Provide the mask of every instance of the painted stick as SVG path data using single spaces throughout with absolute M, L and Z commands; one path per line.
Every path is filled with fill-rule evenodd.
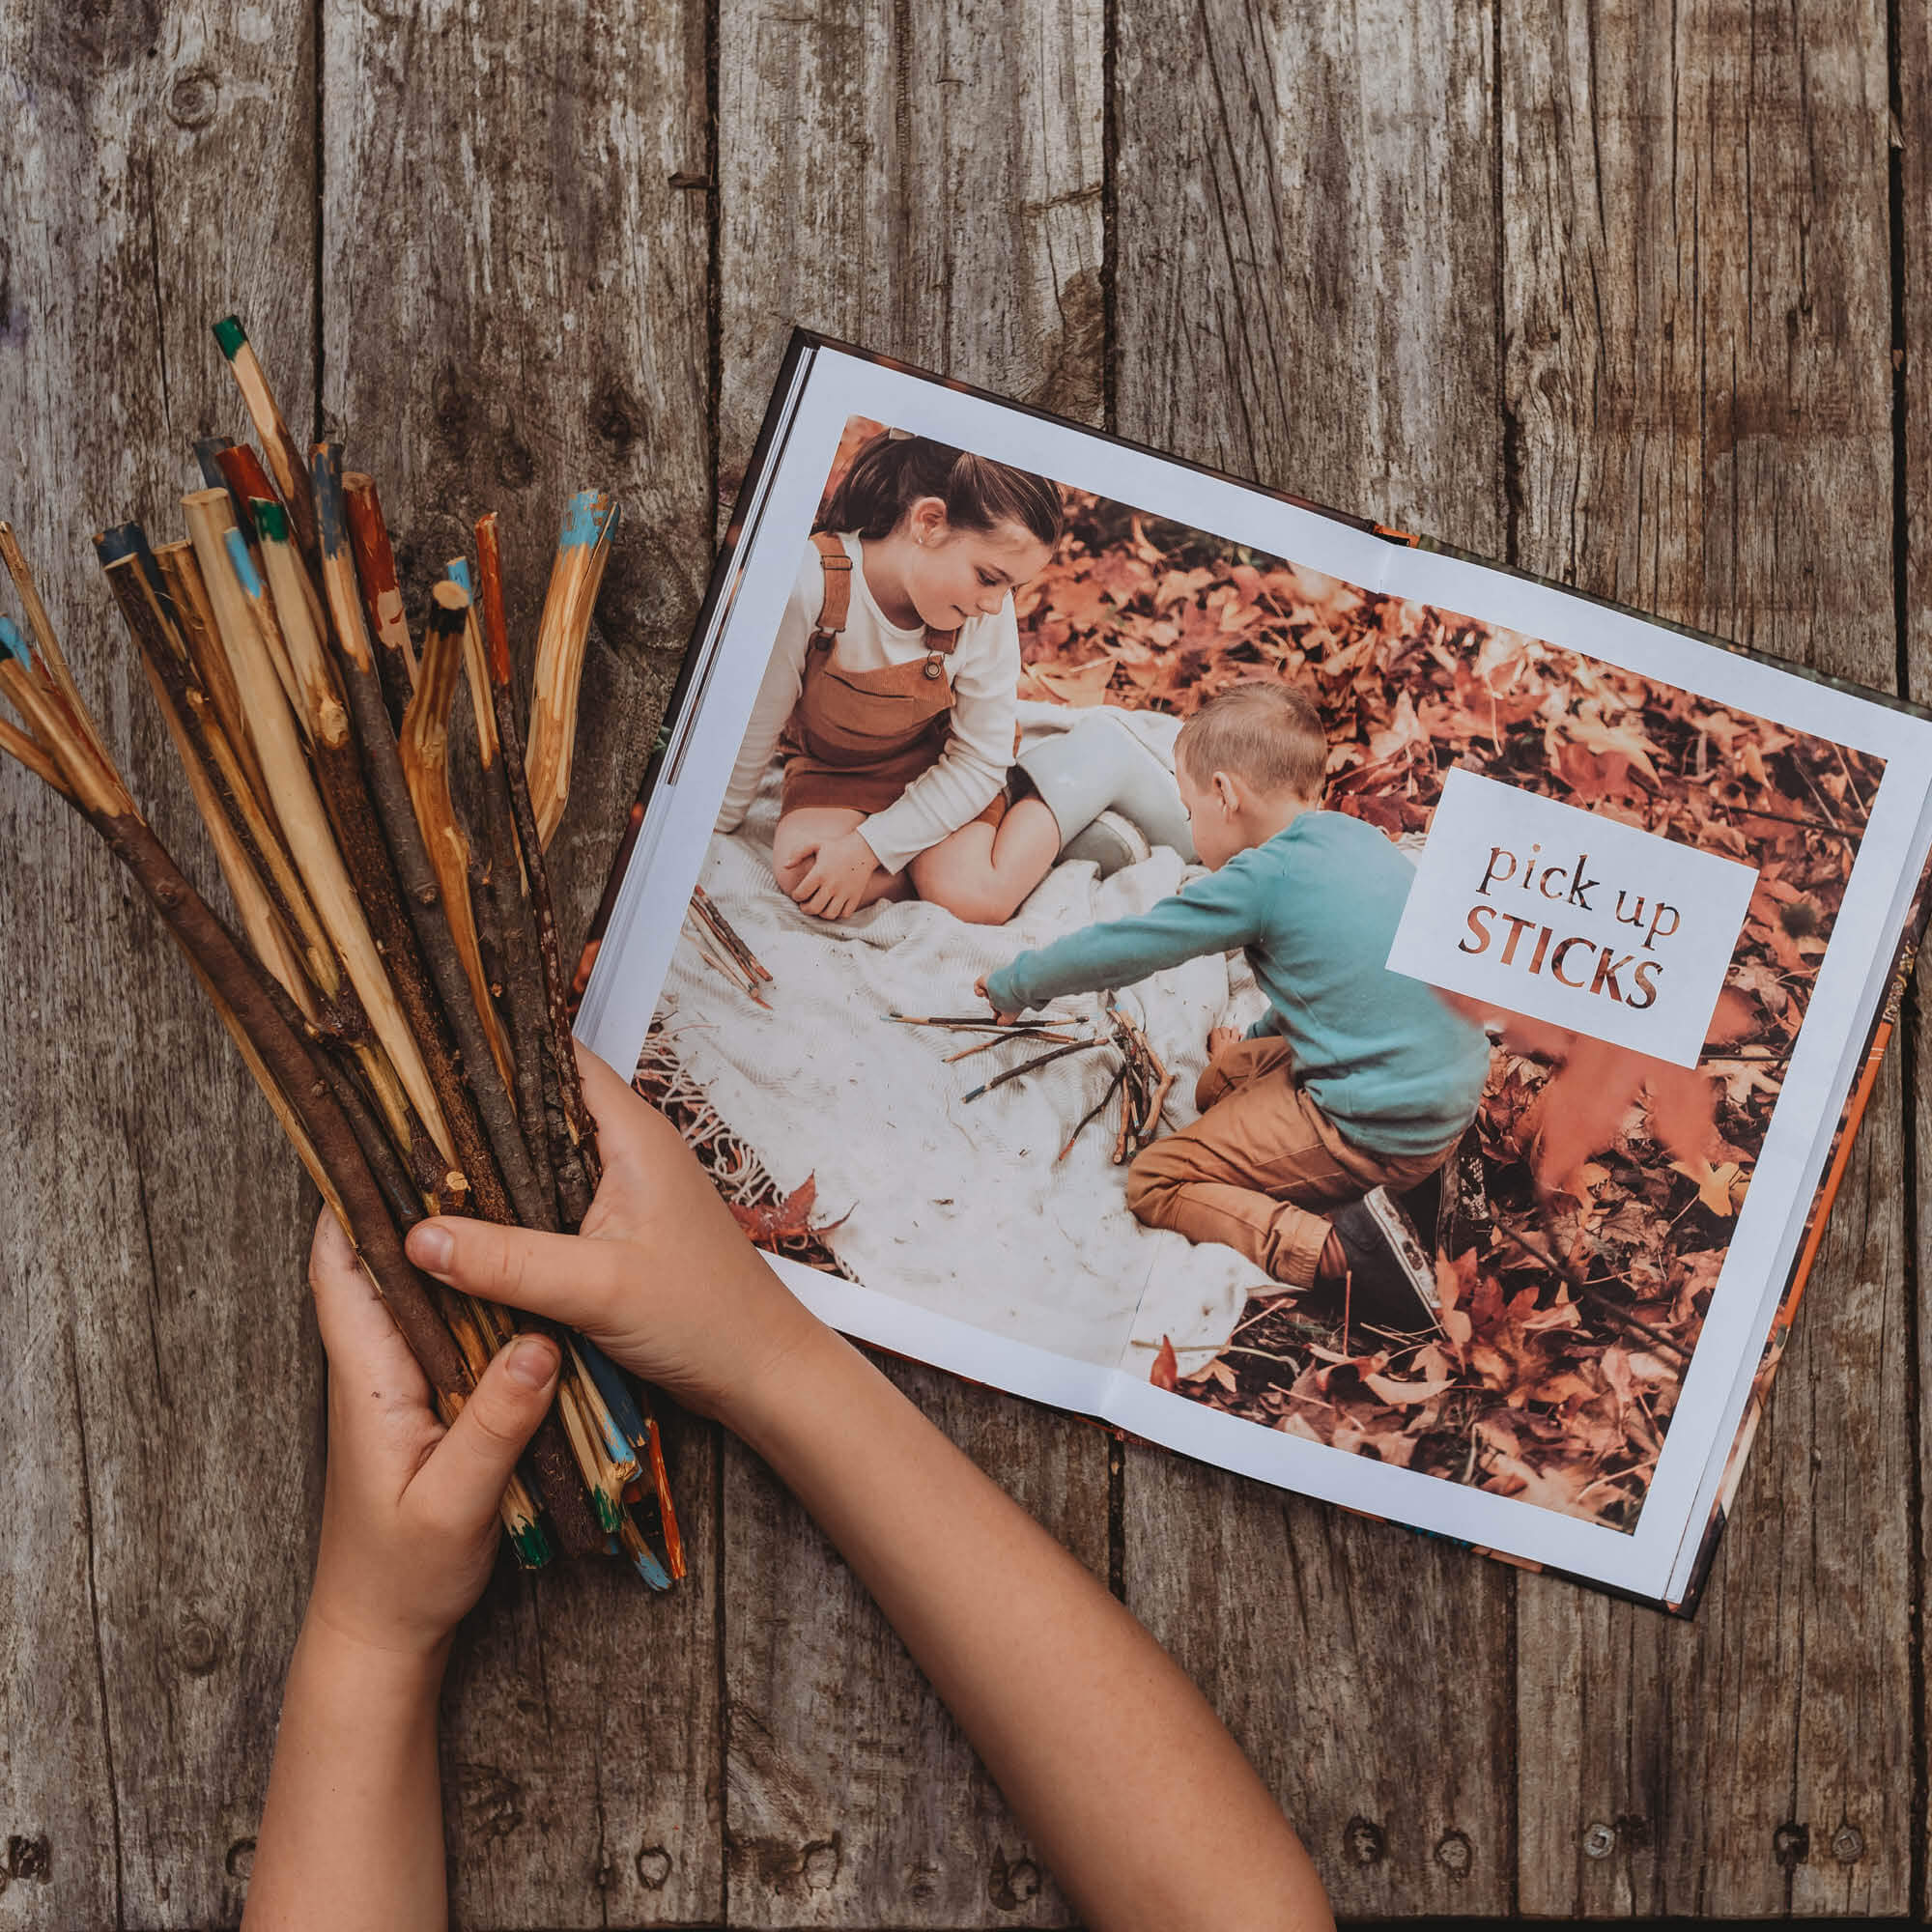
M 453 939 L 436 872 L 418 826 L 374 662 L 348 539 L 341 483 L 339 444 L 321 443 L 315 448 L 311 474 L 319 512 L 323 584 L 349 702 L 374 805 L 387 838 L 421 954 L 462 1057 L 462 1065 L 516 1217 L 526 1226 L 542 1228 L 545 1205 L 539 1196 L 507 1090 L 494 1059 Z
M 170 651 L 156 637 L 162 622 L 134 554 L 123 554 L 110 561 L 107 532 L 96 538 L 109 582 L 139 655 L 154 699 L 171 737 L 247 939 L 257 958 L 305 1018 L 314 1018 L 315 997 L 296 940 L 280 915 L 254 855 L 244 843 L 246 833 L 232 799 L 221 796 L 222 781 L 190 715 L 185 682 L 179 663 L 163 667 Z
M 33 638 L 47 670 L 73 709 L 96 752 L 104 759 L 108 756 L 89 709 L 81 699 L 37 587 L 34 578 L 10 523 L 0 520 L 0 556 L 15 587 Z
M 172 603 L 174 617 L 191 666 L 213 707 L 248 790 L 260 801 L 267 800 L 267 784 L 247 730 L 233 674 L 221 645 L 213 613 L 190 541 L 184 539 L 155 547 L 153 552 Z
M 582 491 L 572 498 L 566 510 L 539 628 L 532 690 L 526 778 L 542 843 L 547 846 L 563 815 L 570 785 L 581 682 L 589 624 L 619 514 L 617 505 L 605 492 Z
M 270 800 L 298 871 L 411 1103 L 448 1157 L 449 1132 L 421 1054 L 395 993 L 308 770 L 290 712 L 270 665 L 267 646 L 225 540 L 234 527 L 223 492 L 203 491 L 184 498 L 191 537 L 270 787 Z
M 450 558 L 445 567 L 447 581 L 461 589 L 468 607 L 462 639 L 464 671 L 469 688 L 477 733 L 484 756 L 493 763 L 497 755 L 486 650 L 476 612 L 477 590 L 467 557 Z
M 453 1343 L 431 1305 L 425 1283 L 406 1256 L 376 1182 L 303 1040 L 286 1025 L 266 987 L 266 978 L 182 873 L 140 815 L 111 761 L 95 754 L 74 713 L 66 715 L 43 691 L 22 686 L 36 735 L 52 749 L 79 809 L 139 885 L 249 1045 L 244 1055 L 280 1114 L 286 1108 L 302 1129 L 298 1150 L 305 1149 L 327 1179 L 325 1192 L 341 1210 L 343 1223 L 431 1382 L 445 1393 L 464 1394 L 470 1383 Z
M 380 678 L 392 721 L 398 724 L 418 682 L 419 668 L 407 622 L 393 554 L 374 479 L 365 474 L 352 471 L 342 477 L 354 561 L 369 622 L 376 642 Z
M 266 455 L 268 467 L 289 515 L 300 553 L 312 570 L 317 568 L 317 526 L 308 472 L 301 448 L 290 433 L 259 361 L 239 319 L 232 314 L 213 325 L 213 334 L 227 358 Z
M 397 749 L 414 814 L 440 886 L 450 932 L 476 1010 L 506 1092 L 512 1082 L 511 1055 L 495 1009 L 483 961 L 469 878 L 469 847 L 451 796 L 448 772 L 448 716 L 463 657 L 463 629 L 469 613 L 468 601 L 455 583 L 436 585 L 435 603 L 415 692 L 405 716 Z
M 214 458 L 221 475 L 239 507 L 238 524 L 261 568 L 261 538 L 255 505 L 269 501 L 286 518 L 286 510 L 276 495 L 262 463 L 252 446 L 232 444 Z M 298 584 L 314 629 L 319 636 L 327 634 L 327 619 L 313 575 L 298 560 Z
M 543 1046 L 547 1010 L 527 879 L 516 829 L 515 813 L 495 709 L 497 668 L 508 685 L 509 662 L 495 512 L 476 522 L 478 597 L 485 633 L 486 707 L 491 728 L 485 736 L 482 711 L 477 714 L 485 828 L 490 849 L 490 892 L 496 914 L 512 1043 L 518 1113 L 540 1190 L 548 1200 L 555 1195 L 555 1177 L 551 1163 L 543 1080 Z

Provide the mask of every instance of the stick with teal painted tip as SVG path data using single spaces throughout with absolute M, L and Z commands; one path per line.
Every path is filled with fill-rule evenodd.
M 588 630 L 619 514 L 615 501 L 603 492 L 586 491 L 572 498 L 565 515 L 538 632 L 526 772 L 540 837 L 546 848 L 563 816 L 569 794 L 580 693 Z
M 213 325 L 213 332 L 242 392 L 281 500 L 286 505 L 302 557 L 312 570 L 318 568 L 318 532 L 307 465 L 302 449 L 290 433 L 260 362 L 238 317 L 231 315 Z
M 111 766 L 112 760 L 90 709 L 81 697 L 39 592 L 31 570 L 10 523 L 0 520 L 0 555 L 14 583 L 27 620 L 29 631 L 48 672 L 70 705 L 87 740 L 99 757 Z

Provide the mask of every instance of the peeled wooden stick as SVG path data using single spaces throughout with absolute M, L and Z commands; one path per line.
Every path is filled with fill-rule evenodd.
M 233 674 L 220 641 L 216 623 L 191 542 L 185 539 L 155 547 L 153 552 L 174 607 L 174 616 L 191 664 L 217 716 L 248 788 L 258 800 L 267 800 L 267 784 L 248 734 Z
M 261 535 L 253 505 L 263 501 L 270 502 L 284 518 L 288 513 L 276 496 L 257 453 L 247 445 L 231 444 L 216 455 L 215 464 L 239 509 L 238 524 L 250 544 L 251 553 L 261 568 Z M 313 627 L 319 636 L 327 633 L 327 618 L 311 570 L 298 562 L 298 582 Z
M 307 767 L 285 697 L 275 680 L 265 641 L 224 540 L 234 526 L 224 492 L 203 491 L 184 498 L 191 537 L 270 787 L 271 803 L 313 903 L 334 943 L 375 1033 L 414 1108 L 448 1157 L 449 1132 L 418 1046 L 402 1011 Z
M 378 650 L 379 674 L 391 717 L 398 724 L 417 683 L 420 670 L 406 619 L 393 554 L 373 478 L 351 470 L 342 479 L 353 554 L 368 618 Z
M 213 325 L 213 333 L 227 359 L 260 439 L 270 470 L 289 515 L 300 552 L 312 570 L 317 567 L 318 532 L 307 467 L 301 448 L 290 432 L 240 319 L 231 315 Z
M 582 666 L 589 623 L 619 513 L 617 504 L 604 492 L 584 491 L 573 497 L 566 511 L 539 629 L 532 691 L 526 778 L 541 840 L 547 846 L 563 815 L 569 790 Z
M 406 712 L 398 749 L 414 814 L 440 884 L 452 938 L 505 1089 L 512 1083 L 511 1055 L 497 1013 L 481 953 L 469 879 L 469 843 L 457 817 L 448 778 L 448 716 L 463 657 L 463 631 L 469 614 L 469 602 L 458 585 L 448 582 L 435 586 L 435 605 L 414 695 Z
M 445 913 L 440 887 L 416 821 L 399 752 L 381 689 L 349 545 L 340 477 L 340 446 L 317 444 L 311 473 L 319 512 L 323 585 L 351 712 L 374 807 L 380 816 L 422 956 L 462 1055 L 463 1067 L 518 1221 L 541 1229 L 548 1205 L 539 1194 L 509 1094 L 491 1051 Z
M 81 699 L 25 558 L 10 523 L 0 520 L 0 556 L 16 589 L 38 650 L 56 686 L 66 696 L 94 747 L 104 759 L 107 755 L 91 714 Z
M 264 986 L 265 977 L 184 876 L 135 809 L 118 771 L 90 740 L 79 719 L 85 706 L 68 704 L 26 681 L 17 686 L 36 737 L 51 751 L 77 806 L 137 882 L 212 989 L 219 1009 L 248 1044 L 244 1052 L 279 1114 L 292 1116 L 302 1131 L 292 1136 L 322 1182 L 428 1378 L 438 1389 L 461 1397 L 471 1384 L 453 1343 L 432 1306 L 423 1279 L 408 1261 L 383 1198 L 349 1127 L 302 1040 L 286 1023 Z
M 285 924 L 244 841 L 230 805 L 220 796 L 219 781 L 204 741 L 195 732 L 185 701 L 185 686 L 179 665 L 163 667 L 168 647 L 161 638 L 162 613 L 152 602 L 136 555 L 125 554 L 111 559 L 107 532 L 97 538 L 110 584 L 135 644 L 156 703 L 172 739 L 246 937 L 256 956 L 308 1019 L 315 1016 L 315 1000 L 297 942 Z

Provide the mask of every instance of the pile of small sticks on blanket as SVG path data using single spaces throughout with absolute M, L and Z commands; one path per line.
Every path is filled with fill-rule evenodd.
M 1154 1139 L 1173 1079 L 1143 1032 L 1117 1004 L 1104 1007 L 1107 1031 L 1094 1034 L 1091 1018 L 1050 1015 L 1032 1019 L 1000 1020 L 992 1015 L 914 1016 L 893 1013 L 885 1016 L 893 1023 L 989 1036 L 942 1057 L 952 1063 L 1016 1040 L 1048 1045 L 1048 1050 L 1009 1067 L 964 1094 L 961 1104 L 970 1104 L 990 1092 L 1066 1056 L 1104 1046 L 1115 1047 L 1122 1059 L 1099 1100 L 1082 1117 L 1055 1157 L 1055 1165 L 1065 1160 L 1085 1128 L 1100 1117 L 1118 1094 L 1122 1104 L 1111 1161 L 1120 1166 Z
M 557 1397 L 501 1504 L 518 1558 L 530 1569 L 564 1554 L 620 1553 L 659 1589 L 685 1573 L 656 1424 L 639 1393 L 585 1337 L 436 1284 L 408 1262 L 401 1237 L 428 1212 L 462 1213 L 503 1224 L 573 1233 L 588 1209 L 602 1168 L 571 1042 L 566 976 L 543 853 L 567 800 L 576 710 L 588 627 L 618 510 L 602 493 L 582 492 L 567 509 L 536 640 L 527 762 L 516 705 L 494 512 L 475 525 L 476 560 L 452 559 L 415 651 L 374 482 L 344 470 L 339 443 L 297 446 L 239 321 L 215 326 L 262 450 L 215 437 L 195 444 L 207 487 L 184 496 L 187 539 L 156 545 L 131 522 L 97 533 L 95 551 L 176 750 L 234 903 L 237 932 L 190 884 L 141 814 L 74 681 L 12 528 L 0 523 L 0 552 L 23 608 L 27 633 L 0 614 L 0 686 L 25 728 L 0 719 L 0 745 L 88 820 L 139 885 L 177 940 L 321 1193 L 337 1213 L 450 1421 L 494 1355 L 520 1327 L 552 1333 L 563 1358 Z M 485 840 L 476 858 L 449 783 L 451 708 L 458 679 L 468 680 Z
M 695 888 L 687 912 L 685 929 L 695 942 L 702 959 L 765 1010 L 772 1010 L 761 989 L 774 983 L 774 976 L 755 956 L 703 888 Z

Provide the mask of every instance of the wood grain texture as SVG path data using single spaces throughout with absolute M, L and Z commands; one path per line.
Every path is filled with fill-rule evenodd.
M 1502 439 L 1496 382 L 1492 17 L 1480 7 L 1186 6 L 1121 0 L 1117 308 L 1121 432 L 1322 500 L 1496 554 L 1505 536 Z M 1511 1574 L 1394 1528 L 1350 1518 L 1155 1451 L 1129 1451 L 1125 1506 L 1127 1600 L 1203 1686 L 1282 1800 L 1344 1916 L 1504 1912 L 1510 1905 L 1514 1854 L 1509 1785 Z
M 991 7 L 959 0 L 774 10 L 725 0 L 719 17 L 720 183 L 721 482 L 742 474 L 791 325 L 802 324 L 1093 421 L 1102 386 L 1102 7 L 1094 0 Z M 881 1616 L 796 1506 L 734 1445 L 725 1462 L 728 1904 L 734 1925 L 950 1926 L 1065 1923 L 1066 1908 L 960 1736 Z M 1097 1432 L 920 1368 L 894 1363 L 886 1373 L 1101 1575 L 1108 1561 L 1107 1438 Z
M 85 827 L 11 767 L 0 775 L 0 816 L 14 861 L 0 893 L 0 980 L 10 991 L 0 1051 L 6 1188 L 0 1190 L 0 1457 L 10 1473 L 0 1510 L 0 1842 L 45 1845 L 44 1858 L 9 1850 L 1 1908 L 12 1926 L 207 1925 L 238 1916 L 282 1678 L 308 1576 L 320 1478 L 320 1361 L 301 1276 L 313 1200 L 269 1112 L 160 924 Z M 139 516 L 158 541 L 179 535 L 195 435 L 234 425 L 241 410 L 207 324 L 238 304 L 256 323 L 293 411 L 309 412 L 313 64 L 308 10 L 271 0 L 248 15 L 259 35 L 212 14 L 159 8 L 112 15 L 30 4 L 0 15 L 0 513 L 17 526 L 80 683 L 156 829 L 203 884 L 217 880 L 198 819 L 90 549 L 94 527 Z
M 563 929 L 581 934 L 623 824 L 709 569 L 708 238 L 703 195 L 674 184 L 709 168 L 703 15 L 697 6 L 603 0 L 590 6 L 328 8 L 324 46 L 323 403 L 354 464 L 378 478 L 413 629 L 420 636 L 430 583 L 452 555 L 473 554 L 473 519 L 498 511 L 511 650 L 526 683 L 562 508 L 579 488 L 608 488 L 625 510 L 592 632 L 582 696 L 579 784 L 550 858 Z M 658 1600 L 629 1572 L 585 1565 L 528 1577 L 504 1574 L 445 1699 L 443 1751 L 453 1914 L 459 1924 L 495 1927 L 702 1921 L 721 1914 L 715 1595 L 721 1581 L 710 1523 L 714 1436 L 691 1427 L 673 1442 L 696 1561 L 690 1581 Z
M 1886 162 L 1886 26 L 1880 8 L 1804 6 L 1746 20 L 1735 7 L 1506 0 L 1502 22 L 1505 377 L 1520 560 L 1528 568 L 1880 687 L 1893 683 L 1889 316 Z M 1906 1698 L 1910 1467 L 1899 1067 L 1891 1065 L 1871 1107 L 1706 1601 L 1690 1628 L 1535 1578 L 1519 1595 L 1520 1907 L 1538 1914 L 1900 1914 L 1909 1904 L 1912 1721 Z

